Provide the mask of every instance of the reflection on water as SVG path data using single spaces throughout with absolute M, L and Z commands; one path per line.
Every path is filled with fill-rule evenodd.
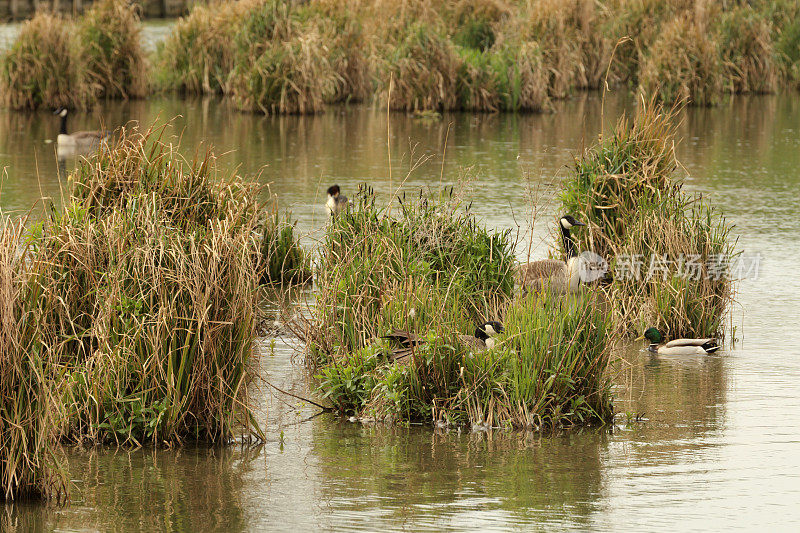
M 324 483 L 323 494 L 337 519 L 330 524 L 335 528 L 362 523 L 365 530 L 376 519 L 393 522 L 413 530 L 427 527 L 432 529 L 500 526 L 536 522 L 546 525 L 586 527 L 601 495 L 601 451 L 605 448 L 606 436 L 602 431 L 575 432 L 562 436 L 543 437 L 531 434 L 440 433 L 426 428 L 361 428 L 352 426 L 342 429 L 338 439 L 331 439 L 323 432 L 315 437 L 315 453 L 322 459 Z
M 800 321 L 797 298 L 800 293 L 800 217 L 795 213 L 800 199 L 800 105 L 796 95 L 735 99 L 727 107 L 688 110 L 681 115 L 679 157 L 690 174 L 688 188 L 709 195 L 736 225 L 740 247 L 747 254 L 762 254 L 758 279 L 741 282 L 734 322 L 739 340 L 735 348 L 710 357 L 664 358 L 633 348 L 622 353 L 614 377 L 617 412 L 622 413 L 614 427 L 555 435 L 444 433 L 424 427 L 364 427 L 316 414 L 316 409 L 262 386 L 255 391 L 268 439 L 261 449 L 134 451 L 67 451 L 76 500 L 64 510 L 32 505 L 3 507 L 1 528 L 87 530 L 276 530 L 337 529 L 391 530 L 530 529 L 629 529 L 644 530 L 757 528 L 798 529 L 800 493 L 800 354 L 786 328 Z M 91 113 L 71 116 L 73 129 L 111 128 L 131 121 L 173 120 L 169 135 L 181 136 L 188 156 L 203 141 L 215 145 L 224 166 L 260 176 L 293 212 L 309 245 L 325 220 L 324 191 L 334 181 L 347 193 L 367 179 L 385 199 L 404 181 L 406 188 L 451 183 L 464 174 L 472 179 L 468 194 L 478 215 L 490 225 L 509 228 L 525 227 L 532 194 L 551 203 L 576 153 L 597 138 L 603 118 L 599 98 L 592 94 L 559 103 L 557 113 L 541 115 L 447 115 L 440 121 L 422 121 L 397 113 L 388 117 L 378 110 L 341 107 L 317 117 L 263 117 L 236 113 L 225 101 L 164 99 L 110 104 Z M 42 193 L 59 199 L 61 186 L 53 144 L 59 121 L 49 113 L 23 114 L 0 111 L 0 166 L 8 169 L 0 198 L 2 211 L 26 212 Z M 263 351 L 263 371 L 276 386 L 302 396 L 310 393 L 297 345 L 280 341 Z M 546 256 L 552 204 L 540 214 L 531 237 L 533 258 Z M 612 96 L 605 106 L 605 128 L 609 128 L 632 102 Z M 627 422 L 625 414 L 644 416 L 642 422 Z M 407 171 L 419 157 L 427 160 L 412 172 Z M 386 137 L 390 130 L 391 178 Z M 66 158 L 63 168 L 72 168 L 76 158 Z

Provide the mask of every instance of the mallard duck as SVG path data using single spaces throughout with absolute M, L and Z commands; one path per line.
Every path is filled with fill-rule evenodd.
M 577 255 L 575 243 L 571 236 L 570 230 L 574 227 L 586 225 L 570 215 L 564 215 L 559 220 L 559 225 L 566 257 L 566 261 L 550 259 L 535 261 L 520 265 L 515 275 L 516 281 L 526 292 L 530 290 L 537 291 L 548 288 L 552 291 L 559 293 L 575 292 L 580 288 L 581 278 L 581 258 Z
M 111 132 L 106 130 L 86 131 L 81 131 L 72 133 L 68 133 L 67 126 L 68 109 L 64 107 L 60 107 L 53 112 L 61 118 L 60 132 L 57 138 L 58 148 L 97 148 L 101 143 L 110 137 Z
M 683 338 L 670 341 L 663 344 L 663 337 L 657 328 L 653 327 L 646 330 L 642 338 L 649 340 L 648 351 L 662 355 L 703 355 L 713 353 L 721 349 L 715 338 L 691 339 Z
M 345 210 L 348 204 L 348 199 L 345 195 L 341 194 L 340 189 L 338 185 L 334 185 L 328 188 L 327 193 L 326 209 L 330 217 L 337 215 Z
M 502 324 L 496 321 L 487 321 L 476 327 L 475 335 L 457 335 L 458 341 L 472 353 L 481 353 L 494 347 L 495 341 L 492 337 L 504 331 Z M 425 339 L 413 333 L 402 330 L 396 330 L 380 338 L 392 340 L 398 343 L 401 347 L 392 352 L 391 359 L 395 361 L 402 359 L 412 354 L 418 345 L 425 343 Z

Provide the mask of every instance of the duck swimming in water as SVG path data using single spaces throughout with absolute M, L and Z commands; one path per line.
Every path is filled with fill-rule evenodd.
M 649 351 L 661 355 L 704 355 L 713 353 L 721 349 L 715 338 L 688 339 L 688 338 L 675 339 L 664 344 L 663 337 L 657 328 L 652 327 L 647 329 L 642 337 L 650 341 L 648 348 Z

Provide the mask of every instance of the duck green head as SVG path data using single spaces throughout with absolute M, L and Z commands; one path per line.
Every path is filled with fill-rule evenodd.
M 644 334 L 644 338 L 648 339 L 651 343 L 656 344 L 660 344 L 663 339 L 661 333 L 655 327 L 651 327 L 646 330 Z

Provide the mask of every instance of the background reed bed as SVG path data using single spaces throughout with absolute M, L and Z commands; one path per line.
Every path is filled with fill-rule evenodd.
M 191 94 L 227 94 L 242 111 L 270 114 L 320 113 L 330 103 L 370 101 L 404 112 L 433 111 L 515 112 L 548 110 L 550 101 L 581 90 L 599 89 L 605 80 L 651 94 L 670 105 L 677 99 L 695 105 L 714 105 L 730 94 L 772 92 L 797 85 L 800 57 L 800 27 L 797 2 L 712 3 L 705 0 L 602 0 L 520 0 L 505 2 L 498 0 L 406 0 L 391 3 L 380 0 L 281 2 L 277 0 L 246 0 L 196 6 L 159 48 L 150 71 L 138 43 L 141 21 L 129 0 L 104 0 L 76 22 L 43 13 L 26 25 L 15 46 L 5 54 L 1 79 L 4 105 L 16 108 L 65 105 L 86 107 L 101 97 L 141 97 L 148 93 L 147 79 L 153 77 L 157 88 Z
M 743 6 L 688 0 L 654 2 L 649 0 L 569 1 L 533 0 L 505 2 L 494 0 L 455 0 L 450 2 L 357 0 L 341 3 L 324 0 L 299 4 L 252 0 L 245 9 L 197 7 L 162 49 L 159 61 L 164 88 L 208 92 L 238 79 L 230 90 L 242 109 L 270 113 L 318 113 L 326 102 L 372 100 L 402 111 L 541 111 L 549 108 L 549 102 L 579 90 L 600 88 L 608 71 L 608 82 L 647 91 L 668 104 L 678 99 L 697 105 L 715 105 L 727 94 L 746 92 L 772 92 L 795 81 L 799 54 L 796 21 L 766 1 Z M 229 13 L 236 32 L 211 23 L 214 12 Z M 275 41 L 263 16 L 284 28 L 281 41 Z M 183 59 L 193 44 L 197 61 Z
M 141 44 L 141 21 L 137 6 L 126 0 L 104 0 L 94 4 L 78 22 L 78 38 L 81 45 L 80 61 L 85 62 L 85 74 L 92 85 L 98 88 L 98 98 L 141 98 L 147 95 L 148 89 L 149 68 Z
M 126 0 L 104 0 L 95 5 L 79 20 L 75 21 L 41 10 L 29 21 L 24 23 L 14 45 L 0 57 L 0 100 L 5 107 L 20 109 L 55 108 L 61 106 L 73 108 L 88 108 L 102 98 L 138 98 L 146 95 L 149 71 L 140 42 L 141 23 L 135 6 Z
M 86 82 L 83 63 L 79 61 L 70 23 L 61 17 L 44 12 L 38 12 L 32 19 L 22 24 L 18 37 L 10 49 L 0 57 L 0 99 L 5 107 L 16 109 L 33 109 L 64 106 L 84 108 L 94 99 L 95 88 Z
M 573 177 L 566 182 L 561 202 L 564 212 L 577 213 L 587 222 L 589 230 L 577 236 L 578 249 L 593 251 L 608 260 L 614 279 L 609 291 L 617 326 L 627 335 L 638 335 L 647 327 L 656 326 L 666 333 L 668 338 L 724 336 L 725 317 L 733 298 L 733 278 L 724 266 L 735 261 L 737 254 L 730 238 L 731 225 L 703 199 L 684 193 L 681 179 L 675 176 L 679 166 L 674 154 L 676 121 L 675 112 L 652 102 L 640 105 L 631 124 L 623 117 L 613 132 L 597 145 L 588 149 L 576 163 Z

